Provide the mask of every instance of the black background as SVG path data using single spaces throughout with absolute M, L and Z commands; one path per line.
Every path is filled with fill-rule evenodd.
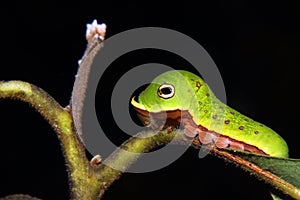
M 246 115 L 271 127 L 282 135 L 289 145 L 291 158 L 300 158 L 298 119 L 300 109 L 299 104 L 300 28 L 300 5 L 295 3 L 259 3 L 240 1 L 209 2 L 203 1 L 197 5 L 184 2 L 165 4 L 150 1 L 145 4 L 113 3 L 104 4 L 101 2 L 61 3 L 53 1 L 49 3 L 32 3 L 25 1 L 1 7 L 1 33 L 0 42 L 2 51 L 1 55 L 0 80 L 23 80 L 34 84 L 44 89 L 63 106 L 68 105 L 77 68 L 77 62 L 81 57 L 85 48 L 85 25 L 95 19 L 108 25 L 107 37 L 128 29 L 147 26 L 165 27 L 179 31 L 193 38 L 205 48 L 218 66 L 225 84 L 228 104 Z M 26 193 L 45 199 L 69 199 L 67 175 L 58 140 L 52 129 L 41 116 L 25 103 L 8 100 L 1 100 L 0 111 L 1 138 L 0 143 L 1 160 L 0 167 L 0 196 L 16 193 Z M 240 199 L 269 199 L 267 186 L 230 164 L 226 164 L 217 158 L 210 156 L 201 159 L 197 158 L 198 151 L 190 148 L 181 158 L 166 168 L 153 172 L 141 174 L 124 174 L 106 193 L 105 199 L 217 199 L 221 198 Z M 135 56 L 128 57 L 111 66 L 117 68 L 106 74 L 105 80 L 109 82 L 111 75 L 122 76 L 117 67 L 129 66 L 162 59 L 161 63 L 180 65 L 173 56 L 161 56 L 156 52 L 138 52 Z M 106 82 L 105 86 L 109 92 L 114 83 Z M 108 112 L 105 122 L 112 122 Z M 103 106 L 107 107 L 108 100 L 103 99 Z

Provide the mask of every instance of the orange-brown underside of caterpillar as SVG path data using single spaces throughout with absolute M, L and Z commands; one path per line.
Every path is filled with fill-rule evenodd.
M 184 131 L 185 135 L 189 137 L 193 137 L 198 136 L 199 141 L 203 144 L 214 144 L 218 148 L 229 148 L 237 150 L 246 151 L 258 154 L 267 155 L 264 151 L 252 145 L 234 139 L 216 132 L 209 130 L 205 127 L 198 125 L 193 121 L 192 117 L 188 111 L 175 110 L 169 111 L 165 111 L 154 113 L 149 113 L 148 111 L 140 109 L 135 107 L 135 109 L 138 113 L 138 115 L 144 125 L 150 126 L 155 129 L 173 128 L 178 127 L 181 125 L 184 127 Z M 151 123 L 149 122 L 151 117 Z

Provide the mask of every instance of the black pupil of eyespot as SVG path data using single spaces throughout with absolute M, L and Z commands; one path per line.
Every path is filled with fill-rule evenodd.
M 172 93 L 172 89 L 169 87 L 164 87 L 166 88 L 162 88 L 161 91 L 162 94 L 167 95 Z

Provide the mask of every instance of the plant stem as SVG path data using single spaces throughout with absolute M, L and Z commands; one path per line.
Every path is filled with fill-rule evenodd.
M 69 177 L 71 197 L 73 199 L 95 200 L 103 197 L 104 193 L 111 184 L 120 177 L 123 172 L 114 169 L 108 166 L 122 166 L 124 170 L 130 167 L 138 158 L 141 154 L 129 154 L 124 151 L 120 151 L 121 148 L 131 152 L 142 153 L 148 152 L 154 148 L 169 143 L 175 136 L 175 139 L 180 140 L 182 135 L 178 134 L 175 132 L 169 133 L 166 131 L 161 132 L 151 137 L 146 137 L 154 134 L 151 130 L 139 133 L 136 137 L 131 138 L 127 141 L 104 161 L 107 165 L 101 164 L 93 168 L 90 165 L 85 154 L 85 149 L 74 128 L 72 118 L 69 110 L 62 107 L 51 97 L 46 92 L 39 88 L 26 82 L 18 81 L 9 81 L 7 82 L 0 82 L 0 99 L 10 98 L 11 99 L 17 99 L 28 103 L 36 109 L 49 123 L 55 130 L 60 141 L 64 155 Z M 143 137 L 137 137 L 139 135 L 143 135 Z
M 126 152 L 144 153 L 148 152 L 154 148 L 167 144 L 171 141 L 177 144 L 182 144 L 186 145 L 184 135 L 179 131 L 162 131 L 154 135 L 152 130 L 139 133 L 136 137 L 133 137 L 126 141 L 122 146 L 118 148 L 104 161 L 107 165 L 101 164 L 93 168 L 90 165 L 85 154 L 85 149 L 73 127 L 73 122 L 69 110 L 63 108 L 51 97 L 43 90 L 31 84 L 19 81 L 9 81 L 7 82 L 0 82 L 0 99 L 7 98 L 14 99 L 18 99 L 28 103 L 36 109 L 51 125 L 55 130 L 60 141 L 68 172 L 72 199 L 76 199 L 95 200 L 103 197 L 104 193 L 111 184 L 120 177 L 123 172 L 109 167 L 110 166 L 122 167 L 123 171 L 127 169 L 139 158 L 141 154 L 129 154 Z M 241 152 L 236 156 L 234 152 L 210 147 L 212 153 L 225 160 L 237 164 L 238 166 L 264 180 L 274 187 L 295 198 L 300 198 L 299 189 L 291 185 L 285 181 L 256 165 L 247 158 L 246 153 L 244 157 Z M 196 148 L 201 145 L 197 139 L 193 139 L 193 143 Z M 143 135 L 142 138 L 137 136 Z M 119 151 L 123 149 L 127 151 Z M 257 156 L 253 154 L 248 155 Z
M 97 190 L 91 191 L 89 182 L 89 178 L 93 172 L 86 157 L 84 148 L 73 128 L 72 119 L 68 109 L 63 108 L 51 97 L 43 90 L 35 86 L 25 82 L 17 81 L 9 81 L 7 82 L 0 82 L 0 99 L 7 98 L 20 100 L 28 103 L 36 109 L 51 125 L 55 130 L 60 141 L 68 172 L 71 191 L 71 195 L 73 199 L 93 199 L 91 198 L 86 198 L 89 194 L 98 192 Z

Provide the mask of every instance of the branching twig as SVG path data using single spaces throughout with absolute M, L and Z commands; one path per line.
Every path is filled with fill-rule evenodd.
M 91 199 L 95 200 L 103 195 L 108 186 L 112 184 L 115 180 L 119 178 L 122 172 L 111 168 L 102 164 L 94 168 L 91 167 L 86 157 L 83 144 L 82 144 L 73 128 L 72 119 L 69 111 L 63 108 L 51 97 L 43 90 L 31 84 L 19 81 L 9 81 L 7 82 L 0 82 L 0 99 L 7 98 L 18 99 L 28 103 L 36 109 L 51 125 L 55 130 L 61 143 L 64 154 L 69 176 L 70 186 L 72 199 Z M 167 132 L 162 132 L 154 136 L 146 138 L 134 137 L 125 142 L 122 147 L 128 151 L 142 153 L 147 152 L 158 146 L 166 144 L 175 137 L 181 138 L 176 132 L 169 133 Z M 121 166 L 125 169 L 137 160 L 139 154 L 134 155 L 126 153 L 117 149 L 112 155 L 107 158 L 106 163 L 112 166 Z M 148 135 L 153 135 L 152 131 L 141 133 L 144 137 Z
M 95 24 L 97 29 L 91 29 L 93 33 L 97 33 L 99 37 L 92 37 L 91 32 L 87 32 L 87 37 L 90 41 L 88 47 L 82 60 L 77 78 L 80 79 L 79 84 L 74 86 L 76 90 L 72 95 L 72 99 L 77 99 L 77 101 L 72 101 L 72 116 L 69 108 L 63 108 L 51 97 L 43 90 L 31 84 L 19 81 L 0 82 L 0 99 L 7 98 L 20 100 L 28 103 L 36 109 L 51 125 L 55 130 L 60 141 L 66 164 L 68 171 L 70 186 L 70 190 L 72 199 L 94 200 L 102 197 L 109 186 L 121 176 L 122 172 L 114 169 L 108 166 L 120 166 L 125 170 L 131 166 L 138 158 L 142 154 L 128 154 L 126 151 L 140 153 L 144 153 L 148 152 L 154 148 L 167 144 L 172 140 L 182 144 L 187 144 L 191 142 L 185 143 L 186 139 L 180 131 L 171 131 L 173 132 L 163 131 L 154 135 L 151 130 L 140 133 L 144 137 L 133 137 L 126 142 L 105 160 L 106 165 L 101 164 L 92 167 L 86 157 L 84 146 L 79 138 L 79 134 L 81 134 L 81 130 L 75 130 L 74 125 L 81 122 L 82 103 L 84 98 L 84 84 L 86 85 L 89 72 L 94 56 L 100 50 L 105 33 L 101 32 L 103 27 Z M 269 172 L 266 176 L 266 171 L 244 159 L 229 153 L 224 150 L 215 149 L 214 147 L 209 147 L 211 151 L 221 157 L 237 164 L 251 173 L 254 173 L 261 177 L 272 177 Z M 296 198 L 300 196 L 299 191 L 292 186 L 286 185 L 289 193 L 292 196 Z M 200 147 L 199 139 L 194 139 L 193 143 L 196 147 Z M 125 151 L 120 151 L 121 148 L 127 150 Z M 285 184 L 280 183 L 278 187 Z M 279 182 L 283 180 L 278 178 Z
M 88 177 L 90 177 L 92 172 L 88 161 L 85 154 L 85 148 L 79 140 L 77 135 L 74 131 L 72 122 L 72 118 L 68 110 L 63 108 L 51 97 L 47 93 L 41 89 L 31 84 L 19 81 L 10 81 L 6 82 L 0 82 L 0 99 L 5 98 L 18 99 L 28 103 L 36 109 L 51 125 L 55 130 L 60 141 L 62 148 L 64 154 L 69 176 L 69 180 L 71 185 L 73 197 L 79 200 L 81 196 L 85 196 L 85 192 L 90 190 Z

